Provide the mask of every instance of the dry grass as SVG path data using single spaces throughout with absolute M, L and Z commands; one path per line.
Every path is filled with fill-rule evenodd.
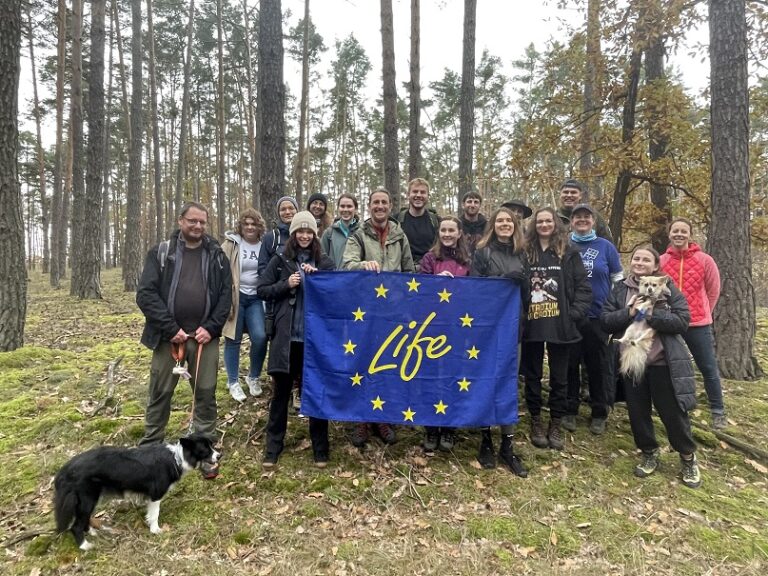
M 48 288 L 43 277 L 32 275 L 26 348 L 0 356 L 1 383 L 0 477 L 0 536 L 5 547 L 4 574 L 270 574 L 274 575 L 345 574 L 758 574 L 768 562 L 768 504 L 765 465 L 717 439 L 704 426 L 696 429 L 705 486 L 696 491 L 684 488 L 676 478 L 678 457 L 667 451 L 660 472 L 643 482 L 632 477 L 635 456 L 625 410 L 615 410 L 605 436 L 597 439 L 587 431 L 584 417 L 562 453 L 534 449 L 526 440 L 526 416 L 517 432 L 517 446 L 532 474 L 524 481 L 503 470 L 481 471 L 473 460 L 479 437 L 472 431 L 463 431 L 455 452 L 427 458 L 420 450 L 421 431 L 400 428 L 400 441 L 393 448 L 374 443 L 364 454 L 348 445 L 342 425 L 332 425 L 332 461 L 324 472 L 313 468 L 305 420 L 290 418 L 287 450 L 275 472 L 263 474 L 260 465 L 267 400 L 262 398 L 237 407 L 225 391 L 223 369 L 218 393 L 225 459 L 220 477 L 211 483 L 191 475 L 165 500 L 160 517 L 165 533 L 153 537 L 143 523 L 141 510 L 114 501 L 104 506 L 98 520 L 107 528 L 95 539 L 96 549 L 82 554 L 69 535 L 53 535 L 51 475 L 75 452 L 99 443 L 133 444 L 142 432 L 149 354 L 137 343 L 142 321 L 130 295 L 120 292 L 118 271 L 106 272 L 104 302 L 77 302 Z M 725 382 L 726 400 L 733 423 L 728 432 L 757 446 L 768 447 L 768 382 Z M 178 389 L 169 434 L 178 435 L 190 401 L 189 391 Z M 114 396 L 105 402 L 107 365 L 119 357 L 124 357 L 116 372 Z M 766 319 L 762 317 L 758 350 L 764 367 L 768 336 Z M 698 424 L 706 423 L 706 409 L 693 414 Z M 105 405 L 94 417 L 93 406 Z

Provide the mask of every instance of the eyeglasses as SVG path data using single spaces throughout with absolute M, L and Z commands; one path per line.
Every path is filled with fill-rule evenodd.
M 199 225 L 203 227 L 207 226 L 207 221 L 203 220 L 193 219 L 191 219 L 184 217 L 184 220 L 192 226 L 196 226 Z

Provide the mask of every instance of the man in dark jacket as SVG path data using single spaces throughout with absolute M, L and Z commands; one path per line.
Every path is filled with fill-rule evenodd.
M 141 342 L 153 351 L 150 377 L 149 396 L 145 419 L 145 433 L 139 444 L 161 443 L 164 439 L 165 430 L 170 414 L 172 397 L 180 376 L 187 377 L 194 392 L 193 430 L 214 437 L 217 413 L 215 394 L 219 358 L 218 343 L 231 306 L 231 274 L 229 262 L 217 242 L 205 234 L 208 218 L 207 208 L 199 203 L 189 202 L 183 206 L 178 221 L 179 230 L 172 234 L 170 240 L 154 247 L 148 252 L 135 299 L 146 319 Z
M 477 243 L 483 235 L 487 222 L 486 218 L 480 211 L 482 203 L 482 197 L 477 191 L 470 191 L 463 196 L 462 203 L 462 211 L 461 222 L 464 236 L 469 247 L 470 255 L 474 254 Z

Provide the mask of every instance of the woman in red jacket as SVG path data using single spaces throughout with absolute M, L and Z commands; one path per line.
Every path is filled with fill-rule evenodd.
M 720 278 L 717 266 L 713 259 L 701 250 L 700 246 L 692 241 L 692 223 L 684 218 L 675 218 L 670 224 L 668 232 L 670 244 L 665 254 L 661 255 L 661 270 L 672 278 L 687 300 L 691 315 L 690 325 L 683 337 L 703 378 L 712 416 L 712 426 L 717 429 L 725 428 L 727 423 L 712 331 L 712 313 L 720 294 Z

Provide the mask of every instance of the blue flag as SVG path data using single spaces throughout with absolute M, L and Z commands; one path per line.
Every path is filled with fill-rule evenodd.
M 335 420 L 431 426 L 472 427 L 513 423 L 517 421 L 517 351 L 520 306 L 519 286 L 509 280 L 500 278 L 452 278 L 444 276 L 362 271 L 318 272 L 308 276 L 305 285 L 305 347 L 303 377 L 302 411 L 305 415 Z

